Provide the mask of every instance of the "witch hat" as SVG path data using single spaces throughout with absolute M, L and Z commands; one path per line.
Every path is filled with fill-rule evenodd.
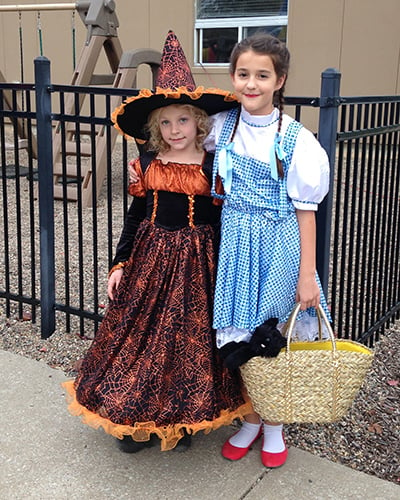
M 145 127 L 150 113 L 156 109 L 174 104 L 191 104 L 204 110 L 210 115 L 237 107 L 239 103 L 232 92 L 214 88 L 196 87 L 194 79 L 179 41 L 173 31 L 169 31 L 166 39 L 156 80 L 156 90 L 141 89 L 137 95 L 129 98 L 114 111 L 111 117 L 115 127 L 126 136 L 142 140 L 148 140 L 148 134 Z

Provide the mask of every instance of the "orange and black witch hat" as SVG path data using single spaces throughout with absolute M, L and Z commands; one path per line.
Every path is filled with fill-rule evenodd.
M 125 135 L 137 139 L 146 140 L 148 136 L 145 127 L 150 113 L 155 109 L 173 104 L 191 104 L 204 110 L 210 115 L 222 111 L 231 109 L 239 105 L 234 93 L 215 88 L 196 87 L 192 73 L 180 44 L 174 32 L 169 31 L 163 50 L 161 61 L 156 80 L 156 90 L 141 89 L 137 95 L 129 98 L 112 113 L 112 120 L 115 127 Z

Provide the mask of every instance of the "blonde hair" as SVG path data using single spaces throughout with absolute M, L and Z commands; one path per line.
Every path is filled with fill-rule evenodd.
M 161 111 L 165 108 L 161 107 L 151 112 L 146 125 L 146 129 L 150 136 L 146 146 L 147 150 L 153 151 L 159 153 L 165 153 L 169 148 L 168 144 L 163 140 L 160 129 L 159 118 Z M 188 104 L 173 104 L 170 106 L 181 106 L 190 113 L 191 116 L 195 119 L 197 126 L 196 147 L 199 151 L 203 151 L 203 143 L 210 130 L 210 124 L 208 115 L 204 110 L 195 106 Z

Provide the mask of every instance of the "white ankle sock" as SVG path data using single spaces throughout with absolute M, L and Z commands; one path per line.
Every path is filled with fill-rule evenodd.
M 261 426 L 261 422 L 258 424 L 254 424 L 244 421 L 240 430 L 229 439 L 230 444 L 236 447 L 243 448 L 247 448 L 256 438 Z
M 272 425 L 264 424 L 263 433 L 264 433 L 263 446 L 263 451 L 273 453 L 279 453 L 285 451 L 285 445 L 282 433 L 283 425 Z

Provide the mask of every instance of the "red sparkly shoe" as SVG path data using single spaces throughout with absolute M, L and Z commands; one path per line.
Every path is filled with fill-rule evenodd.
M 248 447 L 243 448 L 234 446 L 235 445 L 230 444 L 229 439 L 225 442 L 222 448 L 221 452 L 223 457 L 229 460 L 235 461 L 240 459 L 244 457 L 248 452 L 251 448 L 254 443 L 259 439 L 262 434 L 262 426 L 260 426 L 260 429 L 255 439 L 250 443 Z M 232 437 L 241 431 L 239 431 L 230 437 Z
M 270 468 L 276 468 L 282 466 L 286 462 L 288 454 L 288 450 L 284 440 L 285 445 L 285 449 L 281 452 L 275 453 L 268 452 L 261 450 L 261 460 L 264 466 Z M 264 441 L 263 444 L 264 447 Z

